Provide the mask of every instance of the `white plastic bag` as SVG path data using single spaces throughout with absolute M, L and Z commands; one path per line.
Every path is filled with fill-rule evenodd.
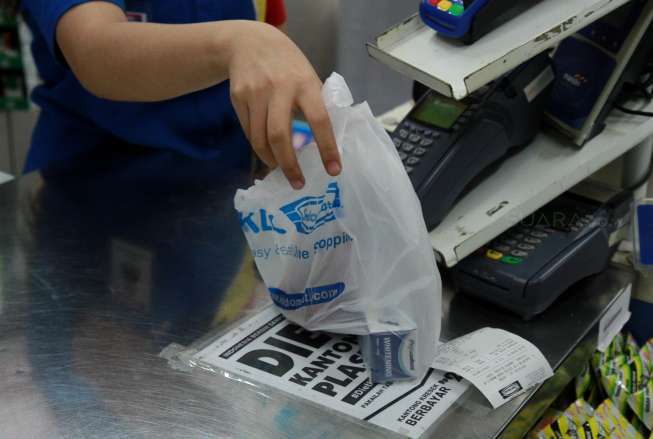
M 293 190 L 280 170 L 276 169 L 249 189 L 236 191 L 235 202 L 242 226 L 259 270 L 273 301 L 288 319 L 309 330 L 361 335 L 364 359 L 375 382 L 421 377 L 433 359 L 440 331 L 441 309 L 441 282 L 418 200 L 393 143 L 365 103 L 353 106 L 353 98 L 343 78 L 335 73 L 324 83 L 323 94 L 342 157 L 342 173 L 336 177 L 329 176 L 324 169 L 316 145 L 312 143 L 297 153 L 307 183 L 301 191 Z

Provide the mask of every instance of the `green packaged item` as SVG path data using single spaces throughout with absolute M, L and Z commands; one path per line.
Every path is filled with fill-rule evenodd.
M 607 399 L 595 410 L 595 414 L 594 416 L 606 431 L 608 432 L 607 437 L 617 439 L 643 439 L 643 437 L 628 421 L 621 413 L 617 407 L 613 404 L 611 400 Z
M 639 352 L 639 356 L 640 356 L 647 366 L 648 370 L 653 373 L 653 339 L 650 339 L 643 345 Z
M 575 378 L 575 392 L 576 398 L 583 398 L 592 385 L 593 379 L 591 370 L 588 362 L 583 370 L 580 375 Z
M 622 366 L 628 363 L 628 359 L 625 355 L 621 354 L 615 357 L 611 360 L 608 361 L 599 367 L 599 372 L 601 376 L 616 375 L 619 371 Z
M 565 439 L 586 439 L 586 435 L 584 431 L 584 424 L 594 415 L 594 410 L 588 403 L 581 399 L 573 403 L 553 422 L 541 431 L 539 439 L 548 439 L 553 437 Z
M 638 344 L 630 332 L 628 332 L 624 339 L 623 352 L 627 357 L 635 357 L 639 355 L 640 348 Z
M 628 403 L 635 414 L 648 430 L 653 430 L 653 409 L 652 405 L 653 391 L 653 380 L 650 380 L 645 387 L 641 390 L 632 394 L 628 399 Z
M 595 371 L 599 370 L 600 366 L 613 359 L 617 356 L 623 353 L 624 339 L 623 334 L 619 333 L 615 337 L 608 346 L 604 352 L 596 351 L 592 358 L 592 366 Z
M 606 364 L 601 369 L 601 380 L 603 387 L 607 394 L 614 402 L 622 413 L 626 413 L 628 406 L 628 398 L 634 393 L 642 389 L 650 376 L 641 358 L 638 356 L 632 359 L 627 364 L 623 364 L 615 371 L 614 364 Z
M 649 430 L 645 425 L 639 418 L 638 416 L 633 413 L 632 412 L 629 421 L 632 426 L 636 430 L 644 437 L 648 437 L 649 433 Z
M 531 439 L 557 439 L 556 435 L 551 431 L 552 436 L 541 435 L 545 429 L 551 425 L 558 417 L 562 415 L 562 412 L 553 408 L 549 407 L 542 416 L 542 417 L 536 425 L 531 431 L 528 436 Z

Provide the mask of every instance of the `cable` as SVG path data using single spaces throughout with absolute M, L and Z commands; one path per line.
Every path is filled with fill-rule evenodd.
M 622 106 L 618 104 L 614 104 L 613 107 L 627 114 L 643 116 L 649 117 L 653 117 L 653 112 L 649 112 L 637 110 L 629 109 Z

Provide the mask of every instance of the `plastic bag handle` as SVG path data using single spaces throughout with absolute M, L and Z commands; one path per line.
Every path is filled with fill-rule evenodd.
M 322 89 L 322 94 L 323 100 L 327 109 L 350 107 L 354 102 L 352 94 L 343 77 L 340 74 L 333 72 L 325 82 Z

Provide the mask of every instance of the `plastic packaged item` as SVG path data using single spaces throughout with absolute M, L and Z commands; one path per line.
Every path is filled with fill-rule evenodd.
M 637 342 L 629 331 L 624 338 L 624 346 L 623 353 L 628 357 L 634 357 L 639 355 L 640 348 Z
M 649 378 L 647 369 L 639 356 L 631 359 L 627 364 L 623 364 L 616 369 L 616 373 L 610 364 L 603 365 L 601 382 L 602 381 L 603 387 L 607 394 L 617 406 L 621 413 L 626 413 L 628 406 L 628 400 L 631 395 L 643 388 Z
M 343 77 L 334 73 L 324 84 L 323 95 L 342 157 L 342 173 L 336 177 L 329 176 L 324 170 L 317 147 L 313 143 L 298 151 L 298 160 L 306 181 L 304 188 L 298 191 L 292 189 L 279 168 L 248 189 L 236 191 L 235 202 L 241 224 L 260 273 L 274 303 L 288 319 L 311 331 L 325 331 L 362 336 L 363 354 L 371 371 L 383 371 L 372 376 L 379 381 L 416 378 L 425 373 L 433 359 L 439 338 L 441 313 L 441 283 L 419 202 L 393 143 L 365 103 L 352 107 L 353 99 Z
M 624 338 L 623 334 L 619 333 L 615 337 L 610 343 L 604 352 L 596 351 L 592 358 L 592 368 L 598 373 L 600 366 L 613 359 L 618 355 L 623 354 L 624 344 Z
M 629 422 L 637 432 L 638 432 L 644 437 L 648 437 L 650 431 L 646 426 L 640 419 L 636 414 L 631 412 L 629 419 L 628 417 Z
M 556 419 L 562 415 L 562 412 L 553 408 L 549 407 L 542 416 L 535 427 L 531 431 L 528 436 L 531 439 L 557 439 L 555 433 L 550 430 L 546 430 L 546 427 L 549 427 Z
M 582 399 L 578 399 L 567 408 L 564 412 L 548 425 L 544 426 L 535 436 L 539 439 L 592 439 L 607 438 L 608 430 L 594 417 L 594 410 L 587 402 Z
M 584 398 L 584 396 L 588 391 L 592 385 L 593 381 L 592 373 L 590 369 L 589 364 L 587 364 L 583 370 L 575 379 L 575 394 L 576 398 Z
M 635 414 L 648 430 L 653 430 L 653 380 L 649 380 L 646 386 L 641 390 L 631 395 L 628 399 L 628 403 Z
M 651 375 L 653 375 L 653 339 L 650 339 L 642 346 L 639 352 L 639 356 L 646 365 Z
M 611 400 L 607 399 L 600 406 L 596 408 L 594 416 L 608 433 L 607 438 L 613 439 L 643 439 L 643 437 L 628 421 L 621 413 L 617 407 L 613 404 Z
M 583 426 L 587 420 L 593 416 L 594 412 L 593 408 L 583 400 L 579 399 L 570 405 L 563 414 L 553 425 L 561 435 L 562 437 L 567 438 L 579 439 L 584 438 L 584 428 Z

